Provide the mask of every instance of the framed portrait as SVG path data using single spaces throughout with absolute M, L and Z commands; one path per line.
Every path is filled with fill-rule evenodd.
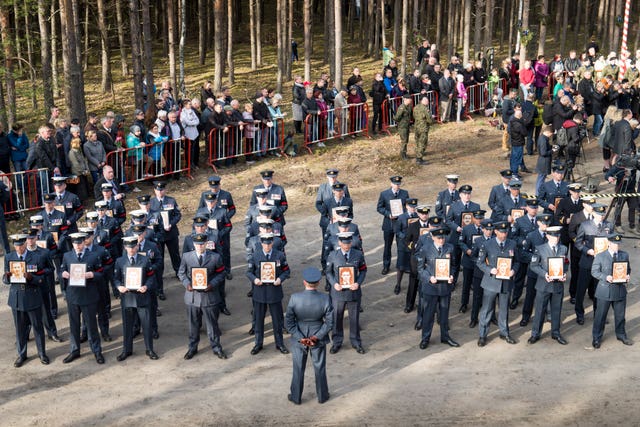
M 217 220 L 215 219 L 209 219 L 207 224 L 208 228 L 217 230 Z
M 26 265 L 24 261 L 10 261 L 9 266 L 11 274 L 10 279 L 10 283 L 22 284 L 26 284 L 26 275 L 25 277 L 26 269 Z
M 204 290 L 208 287 L 207 278 L 207 269 L 201 267 L 191 268 L 191 275 L 192 281 L 191 285 L 194 290 Z
M 274 283 L 276 279 L 276 263 L 272 261 L 266 262 L 261 262 L 260 267 L 260 278 L 261 282 L 269 284 L 270 283 Z
M 613 262 L 612 269 L 612 283 L 626 283 L 628 274 L 628 261 L 619 261 L 617 262 Z
M 435 270 L 434 277 L 439 281 L 448 281 L 450 276 L 450 258 L 435 258 Z
M 69 265 L 69 274 L 70 276 L 68 282 L 68 286 L 85 287 L 86 285 L 86 281 L 85 277 L 86 269 L 86 264 L 82 263 L 75 263 Z
M 511 280 L 510 274 L 512 263 L 512 259 L 509 257 L 497 257 L 496 267 L 497 271 L 495 278 L 502 280 Z
M 59 236 L 58 232 L 54 232 L 52 231 L 51 233 L 54 240 L 57 245 L 59 240 Z
M 471 212 L 462 212 L 461 215 L 461 227 L 463 227 L 472 223 L 473 221 L 473 213 Z
M 113 217 L 113 210 L 111 209 L 109 209 L 105 211 L 106 216 L 111 217 Z
M 564 257 L 549 257 L 547 260 L 547 270 L 550 280 L 562 280 L 564 273 Z
M 338 221 L 341 216 L 337 214 L 337 209 L 335 206 L 333 209 L 332 207 L 331 218 L 331 223 L 334 223 Z
M 142 267 L 127 267 L 125 271 L 125 287 L 129 290 L 139 290 L 142 286 Z
M 355 266 L 339 266 L 338 269 L 339 278 L 338 278 L 340 286 L 344 289 L 349 289 L 355 282 Z
M 427 234 L 431 231 L 430 230 L 429 228 L 420 228 L 419 235 L 421 236 L 425 234 Z
M 598 254 L 607 250 L 609 245 L 609 240 L 605 237 L 594 237 L 594 242 L 593 246 L 594 252 L 594 256 Z
M 37 247 L 45 249 L 47 249 L 47 244 L 46 240 L 37 240 L 36 243 Z
M 563 198 L 562 196 L 556 196 L 554 199 L 554 205 L 557 210 L 559 203 Z
M 403 203 L 401 199 L 392 199 L 388 202 L 390 203 L 390 208 L 391 214 L 393 217 L 397 217 L 401 215 L 404 211 L 403 207 Z
M 169 212 L 165 210 L 161 210 L 160 213 L 163 223 L 164 226 L 168 226 L 170 224 L 169 217 Z
M 520 209 L 514 208 L 515 209 L 511 209 L 510 216 L 512 217 L 513 221 L 517 220 L 519 218 L 524 216 L 524 209 Z

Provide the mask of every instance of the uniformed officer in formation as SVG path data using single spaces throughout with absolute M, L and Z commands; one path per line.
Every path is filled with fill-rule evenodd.
M 579 271 L 579 263 L 580 253 L 574 247 L 575 232 L 572 236 L 571 229 L 571 224 L 572 220 L 575 215 L 582 215 L 582 220 L 587 219 L 580 213 L 584 211 L 583 202 L 581 197 L 582 185 L 578 183 L 573 183 L 569 185 L 569 196 L 562 199 L 559 203 L 558 208 L 554 214 L 557 223 L 562 226 L 561 239 L 561 243 L 568 247 L 570 255 L 570 268 L 571 273 L 569 290 L 570 298 L 575 304 L 575 296 Z M 577 233 L 577 224 L 575 231 Z
M 522 197 L 521 192 L 522 181 L 515 179 L 509 180 L 509 190 L 508 194 L 503 196 L 494 206 L 494 212 L 492 212 L 492 218 L 495 221 L 506 221 L 511 224 L 515 220 L 512 216 L 512 209 L 524 209 L 527 201 Z
M 472 285 L 473 293 L 472 306 L 470 314 L 469 328 L 475 328 L 478 324 L 479 314 L 483 299 L 483 289 L 481 285 L 484 273 L 478 266 L 477 261 L 480 250 L 484 245 L 486 243 L 494 238 L 494 231 L 495 227 L 492 219 L 483 219 L 480 224 L 482 232 L 482 235 L 475 239 L 472 244 L 470 258 L 474 264 Z M 490 321 L 494 322 L 495 317 Z
M 44 230 L 44 218 L 40 215 L 34 215 L 29 218 L 29 225 L 31 230 L 35 230 L 35 240 L 38 246 L 42 247 L 48 250 L 53 266 L 47 273 L 48 293 L 46 296 L 43 295 L 45 307 L 49 308 L 53 320 L 57 319 L 58 307 L 56 291 L 55 286 L 56 282 L 55 275 L 55 266 L 60 266 L 61 259 L 63 255 L 59 249 L 56 241 L 51 233 Z M 57 336 L 53 334 L 50 339 L 57 341 Z
M 121 199 L 117 199 L 114 197 L 112 184 L 108 183 L 102 183 L 101 186 L 101 191 L 103 196 L 102 200 L 106 202 L 107 215 L 113 218 L 118 224 L 120 226 L 125 222 L 126 218 L 126 210 L 124 205 Z
M 409 224 L 418 221 L 417 207 L 418 201 L 416 198 L 409 198 L 406 202 L 405 212 L 399 216 L 394 225 L 395 229 L 397 253 L 396 270 L 397 274 L 396 283 L 394 290 L 394 294 L 398 295 L 401 291 L 401 284 L 404 273 L 411 273 L 411 264 L 410 259 L 411 251 L 408 246 L 406 241 L 406 237 Z
M 428 244 L 422 247 L 417 260 L 419 281 L 421 289 L 422 307 L 423 313 L 421 341 L 419 347 L 424 350 L 428 347 L 434 322 L 435 313 L 439 312 L 440 334 L 441 342 L 453 347 L 459 347 L 458 343 L 449 336 L 449 310 L 451 295 L 453 289 L 455 268 L 452 261 L 453 251 L 453 245 L 445 242 L 449 229 L 444 227 L 431 230 L 432 244 Z M 440 272 L 439 260 L 447 260 L 448 268 L 442 270 L 447 272 L 446 279 Z
M 204 317 L 210 345 L 214 354 L 221 359 L 226 359 L 227 357 L 220 344 L 220 337 L 221 333 L 218 324 L 218 317 L 221 304 L 220 287 L 225 278 L 225 271 L 221 256 L 214 252 L 206 250 L 207 235 L 203 234 L 197 234 L 192 238 L 196 249 L 182 255 L 178 275 L 179 280 L 185 288 L 184 301 L 187 306 L 187 312 L 189 323 L 189 343 L 188 350 L 183 358 L 187 360 L 192 359 L 198 351 L 198 346 L 200 338 L 200 328 Z M 206 268 L 206 277 L 194 277 L 193 268 Z M 197 285 L 199 280 L 203 281 L 202 285 L 205 289 L 194 289 L 193 284 Z
M 494 223 L 496 237 L 484 243 L 479 252 L 478 256 L 477 265 L 484 273 L 481 284 L 483 291 L 483 297 L 482 306 L 479 317 L 479 335 L 478 346 L 482 347 L 486 345 L 489 325 L 494 313 L 496 298 L 498 299 L 498 324 L 500 332 L 500 338 L 511 344 L 516 344 L 516 340 L 510 335 L 508 322 L 509 300 L 512 284 L 512 279 L 518 269 L 518 261 L 515 257 L 516 249 L 516 243 L 508 238 L 509 224 L 504 221 Z M 509 269 L 505 259 L 511 260 Z M 502 264 L 498 265 L 499 257 Z
M 69 233 L 73 233 L 78 231 L 77 221 L 83 216 L 84 207 L 78 196 L 66 190 L 66 177 L 52 177 L 55 193 L 55 205 L 63 207 L 65 215 L 66 224 L 69 228 Z
M 445 218 L 452 203 L 460 199 L 459 193 L 457 189 L 458 179 L 459 181 L 459 175 L 455 174 L 449 174 L 445 176 L 447 183 L 447 188 L 439 192 L 436 199 L 435 210 L 436 215 L 440 217 Z
M 410 94 L 405 94 L 401 105 L 397 109 L 394 117 L 397 127 L 401 142 L 401 153 L 400 153 L 402 160 L 407 160 L 407 149 L 410 132 L 410 126 L 413 115 L 413 102 Z
M 617 233 L 607 235 L 608 243 L 608 249 L 596 255 L 593 261 L 591 273 L 598 282 L 595 294 L 598 302 L 594 317 L 592 346 L 597 349 L 601 346 L 608 310 L 612 305 L 614 313 L 615 337 L 625 345 L 633 345 L 633 341 L 628 338 L 625 326 L 625 317 L 627 289 L 630 279 L 631 268 L 628 253 L 618 249 L 623 236 Z M 621 269 L 622 280 L 614 280 L 615 269 Z M 626 275 L 623 271 L 626 264 Z
M 117 361 L 123 361 L 132 355 L 133 349 L 134 325 L 134 317 L 138 317 L 141 323 L 146 351 L 145 354 L 152 360 L 158 360 L 158 355 L 154 352 L 151 322 L 151 310 L 152 306 L 150 289 L 156 285 L 153 276 L 154 272 L 147 257 L 138 253 L 138 239 L 135 235 L 123 238 L 123 245 L 126 252 L 115 262 L 114 277 L 114 286 L 119 290 L 122 311 L 123 325 L 123 349 L 121 354 L 117 356 Z
M 561 199 L 566 197 L 569 193 L 568 184 L 563 178 L 566 168 L 564 164 L 560 163 L 557 163 L 552 166 L 552 178 L 544 183 L 541 187 L 538 197 L 541 207 L 545 209 L 545 213 L 554 213 L 557 205 Z
M 359 311 L 362 295 L 361 288 L 366 276 L 367 268 L 363 252 L 352 248 L 352 239 L 353 233 L 347 232 L 338 234 L 340 248 L 330 253 L 327 260 L 326 277 L 331 286 L 331 296 L 334 317 L 332 338 L 333 344 L 330 350 L 331 355 L 337 353 L 342 347 L 344 336 L 343 320 L 345 308 L 349 313 L 349 321 L 350 341 L 353 348 L 360 354 L 365 354 L 360 335 Z
M 330 398 L 326 373 L 326 346 L 330 341 L 329 335 L 333 325 L 333 309 L 329 295 L 318 292 L 317 288 L 322 277 L 321 272 L 313 267 L 307 267 L 302 273 L 305 290 L 291 295 L 287 308 L 285 317 L 287 330 L 291 333 L 291 343 L 293 366 L 293 375 L 288 400 L 296 404 L 300 404 L 304 381 L 304 374 L 308 355 L 310 352 L 315 373 L 317 401 L 322 404 Z
M 463 227 L 468 224 L 463 223 L 463 214 L 472 215 L 472 213 L 481 209 L 480 204 L 471 201 L 472 193 L 473 189 L 471 185 L 462 185 L 459 189 L 459 199 L 452 202 L 445 217 L 447 225 L 450 231 L 448 241 L 454 247 L 452 255 L 452 262 L 454 267 L 454 284 L 457 283 L 461 258 L 461 251 L 458 245 L 459 241 L 459 237 Z
M 526 199 L 525 215 L 516 219 L 512 225 L 510 233 L 510 238 L 516 242 L 517 248 L 516 256 L 520 264 L 520 267 L 513 280 L 513 288 L 510 305 L 510 309 L 515 309 L 523 292 L 527 275 L 528 260 L 523 252 L 522 246 L 528 234 L 537 229 L 537 218 L 539 202 L 537 199 Z M 533 252 L 533 247 L 530 251 Z
M 284 188 L 282 186 L 273 183 L 273 177 L 274 171 L 270 170 L 265 170 L 260 172 L 262 184 L 254 187 L 254 191 L 251 195 L 250 206 L 252 206 L 258 203 L 257 198 L 257 194 L 255 190 L 260 189 L 267 189 L 267 196 L 266 201 L 268 205 L 276 207 L 279 213 L 282 217 L 281 221 L 283 226 L 285 225 L 284 214 L 288 208 L 288 204 Z
M 43 194 L 43 209 L 39 215 L 43 217 L 43 231 L 47 232 L 51 234 L 57 246 L 59 252 L 59 256 L 54 258 L 54 262 L 57 274 L 56 278 L 61 288 L 63 295 L 66 295 L 66 289 L 63 281 L 61 277 L 61 266 L 62 256 L 72 247 L 68 241 L 69 227 L 67 222 L 65 213 L 60 211 L 55 208 L 56 198 L 56 193 Z
M 158 275 L 163 271 L 163 261 L 161 257 L 159 248 L 152 238 L 149 238 L 149 229 L 147 225 L 137 224 L 130 227 L 131 236 L 137 237 L 138 247 L 138 254 L 146 257 L 149 261 L 150 268 L 153 272 L 152 278 L 155 283 L 148 287 L 146 292 L 149 298 L 149 313 L 153 340 L 159 338 L 159 331 L 157 317 L 162 316 L 158 307 L 157 288 L 159 281 Z
M 492 211 L 491 219 L 496 221 L 496 208 L 502 197 L 510 195 L 510 189 L 509 184 L 513 175 L 512 171 L 509 169 L 504 170 L 500 171 L 501 179 L 502 182 L 492 187 L 489 196 L 487 204 Z
M 391 263 L 391 251 L 393 242 L 395 235 L 395 222 L 400 214 L 405 212 L 406 200 L 410 197 L 408 191 L 400 188 L 402 181 L 402 177 L 397 175 L 389 178 L 391 183 L 390 188 L 381 192 L 377 204 L 377 212 L 383 216 L 382 228 L 384 241 L 383 260 L 383 266 L 382 275 L 388 274 Z M 398 200 L 400 205 L 400 212 L 394 212 L 392 215 L 391 206 L 392 200 Z
M 283 326 L 284 316 L 282 306 L 283 293 L 282 284 L 290 275 L 290 270 L 284 253 L 273 249 L 273 234 L 262 234 L 261 239 L 262 250 L 254 251 L 252 259 L 248 264 L 246 275 L 252 284 L 253 314 L 255 318 L 255 344 L 251 351 L 252 356 L 257 354 L 263 349 L 264 323 L 267 307 L 270 310 L 276 347 L 282 354 L 289 354 L 283 340 Z
M 429 131 L 434 122 L 429 105 L 429 100 L 426 94 L 423 94 L 420 99 L 420 102 L 413 110 L 414 128 L 416 144 L 416 163 L 419 165 L 427 165 L 428 163 L 423 157 L 428 145 Z
M 414 309 L 416 298 L 418 291 L 417 269 L 416 248 L 419 239 L 422 234 L 428 233 L 429 227 L 429 216 L 430 210 L 429 206 L 423 205 L 416 206 L 417 221 L 409 222 L 405 234 L 404 240 L 408 254 L 410 266 L 409 284 L 406 297 L 404 311 L 405 313 L 409 313 Z
M 529 270 L 536 274 L 537 278 L 535 285 L 536 293 L 536 299 L 535 303 L 536 311 L 532 325 L 531 337 L 527 340 L 529 344 L 535 344 L 541 337 L 542 329 L 548 306 L 550 303 L 551 319 L 551 337 L 560 344 L 566 346 L 567 342 L 560 333 L 562 302 L 564 295 L 564 287 L 567 277 L 564 267 L 568 252 L 568 248 L 560 243 L 561 226 L 552 226 L 545 229 L 547 242 L 536 246 L 535 251 L 531 259 Z M 555 263 L 559 263 L 563 270 L 561 275 L 557 276 L 557 265 L 552 269 L 548 268 Z
M 5 273 L 3 277 L 3 282 L 10 286 L 8 304 L 11 308 L 13 316 L 16 334 L 16 345 L 18 356 L 14 363 L 14 367 L 18 368 L 22 366 L 27 359 L 27 344 L 29 332 L 29 325 L 33 326 L 37 350 L 42 364 L 50 364 L 45 348 L 45 339 L 42 316 L 43 312 L 42 287 L 46 277 L 45 271 L 46 267 L 44 259 L 35 254 L 27 252 L 27 234 L 17 234 L 10 237 L 15 250 L 5 255 L 4 260 Z
M 471 289 L 472 287 L 475 264 L 475 260 L 473 256 L 473 243 L 482 236 L 481 222 L 484 218 L 486 211 L 481 209 L 473 212 L 472 223 L 463 227 L 459 239 L 458 246 L 462 255 L 460 264 L 463 271 L 463 282 L 459 312 L 466 313 L 468 307 Z M 477 257 L 477 252 L 475 256 Z
M 334 168 L 326 169 L 326 181 L 320 184 L 317 192 L 315 204 L 316 210 L 321 214 L 320 223 L 323 241 L 323 247 L 321 255 L 321 266 L 323 272 L 326 265 L 326 258 L 327 254 L 325 250 L 325 244 L 324 237 L 326 234 L 328 226 L 331 222 L 333 212 L 329 205 L 333 203 L 332 200 L 335 200 L 334 194 L 333 185 L 339 183 L 338 178 L 339 170 Z M 349 199 L 351 199 L 347 183 L 342 183 L 344 196 Z M 325 218 L 329 219 L 328 223 Z
M 151 198 L 149 205 L 150 212 L 156 212 L 161 219 L 164 211 L 168 217 L 168 224 L 162 219 L 162 224 L 164 233 L 163 244 L 160 248 L 163 253 L 165 246 L 171 260 L 171 264 L 176 275 L 180 266 L 179 237 L 178 223 L 181 221 L 182 215 L 177 202 L 173 197 L 166 195 L 166 183 L 162 181 L 154 181 L 154 191 L 155 197 Z M 159 299 L 163 300 L 165 299 L 163 283 L 159 283 L 158 294 Z

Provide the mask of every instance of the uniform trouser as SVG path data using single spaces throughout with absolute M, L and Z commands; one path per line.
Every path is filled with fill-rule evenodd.
M 481 305 L 483 298 L 483 288 L 481 287 L 481 283 L 483 275 L 474 274 L 472 282 L 473 294 L 472 305 L 470 318 L 471 322 L 472 320 L 478 321 L 478 317 Z M 476 266 L 473 271 L 478 270 Z
M 416 158 L 421 160 L 424 155 L 427 148 L 429 131 L 428 129 L 420 129 L 416 127 L 414 134 L 415 134 L 416 146 Z
M 204 317 L 207 330 L 207 333 L 212 350 L 217 351 L 221 351 L 220 338 L 221 332 L 218 325 L 219 306 L 213 305 L 215 306 L 198 307 L 189 305 L 187 308 L 187 313 L 189 321 L 189 350 L 196 350 L 200 339 L 200 328 L 202 324 L 202 318 Z
M 52 316 L 57 316 L 58 310 L 58 305 L 56 292 L 55 288 L 55 284 L 54 273 L 52 272 L 47 275 L 46 279 L 49 285 L 46 293 L 43 297 L 43 301 L 49 303 L 49 309 Z
M 148 290 L 150 297 L 149 312 L 150 324 L 152 333 L 158 333 L 158 328 L 157 315 L 158 305 L 157 292 L 154 290 Z
M 579 275 L 579 264 L 581 253 L 578 249 L 577 250 L 572 242 L 570 245 L 570 268 L 571 274 L 569 290 L 570 296 L 571 298 L 575 298 L 577 291 L 577 287 Z
M 589 297 L 593 298 L 596 281 L 591 274 L 590 269 L 580 268 L 579 273 L 576 293 L 575 300 L 575 311 L 578 318 L 584 318 L 585 311 L 584 304 L 585 293 L 588 293 Z M 595 311 L 598 302 L 594 299 L 594 309 Z
M 448 328 L 448 322 L 449 310 L 451 295 L 442 296 L 428 295 L 422 295 L 423 302 L 422 305 L 423 312 L 422 333 L 422 341 L 428 342 L 431 336 L 436 312 L 439 312 L 440 328 L 440 336 L 441 340 L 445 340 L 449 339 Z
M 65 281 L 61 279 L 63 278 L 61 276 L 62 272 L 61 267 L 61 259 L 59 258 L 54 258 L 53 261 L 55 267 L 56 273 L 55 272 L 57 281 L 60 285 L 61 291 L 62 292 L 65 297 L 66 295 L 66 288 L 64 286 Z M 55 290 L 54 288 L 54 292 L 55 294 Z
M 453 268 L 455 272 L 453 276 L 453 280 L 454 290 L 457 283 L 459 275 L 461 262 L 462 253 L 461 249 L 454 244 L 454 248 L 451 261 L 452 267 Z
M 230 245 L 231 247 L 230 240 L 230 234 L 228 233 L 222 238 L 222 258 L 226 273 L 230 273 L 231 269 L 231 264 Z
M 391 263 L 391 251 L 393 243 L 395 239 L 395 233 L 392 231 L 383 231 L 384 244 L 383 257 L 383 268 L 389 268 Z
M 562 302 L 564 294 L 562 293 L 537 292 L 535 304 L 535 316 L 532 325 L 532 337 L 538 337 L 541 335 L 549 301 L 551 304 L 551 317 L 552 337 L 556 337 L 560 335 L 561 316 Z
M 625 323 L 626 297 L 624 299 L 617 301 L 610 301 L 598 299 L 598 304 L 595 312 L 592 335 L 593 334 L 593 341 L 601 341 L 603 336 L 606 319 L 610 305 L 613 306 L 614 314 L 615 331 L 617 339 L 622 339 L 627 338 L 625 327 Z
M 283 311 L 281 302 L 271 303 L 262 303 L 254 301 L 253 303 L 255 322 L 254 330 L 255 334 L 255 346 L 263 346 L 265 316 L 267 307 L 269 308 L 273 327 L 275 344 L 279 347 L 284 346 L 283 335 Z
M 419 284 L 417 278 L 417 263 L 415 258 L 412 253 L 410 256 L 410 261 L 411 269 L 409 277 L 409 283 L 406 298 L 405 307 L 410 309 L 414 307 L 416 299 Z
M 340 346 L 343 344 L 344 336 L 344 331 L 343 322 L 345 309 L 347 309 L 349 313 L 350 342 L 353 346 L 357 346 L 361 345 L 359 322 L 359 301 L 338 301 L 334 300 L 332 303 L 334 308 L 333 312 L 334 320 L 334 324 L 332 336 L 333 346 Z
M 49 282 L 49 280 L 45 280 L 45 284 L 41 289 L 43 303 L 42 307 L 43 317 L 43 324 L 46 331 L 49 336 L 57 335 L 57 328 L 52 313 L 51 307 L 51 303 L 49 297 L 49 290 L 54 284 L 53 282 Z
M 99 337 L 96 317 L 97 313 L 97 303 L 82 305 L 74 304 L 67 302 L 69 316 L 70 336 L 70 351 L 71 353 L 80 351 L 80 340 L 81 318 L 81 313 L 84 324 L 87 325 L 88 333 L 88 337 L 91 349 L 94 354 L 101 352 L 101 342 Z
M 512 292 L 511 301 L 515 301 L 520 299 L 522 295 L 524 289 L 526 277 L 527 276 L 528 264 L 524 263 L 520 263 L 520 266 L 514 277 L 513 282 L 514 283 Z
M 474 268 L 468 268 L 464 267 L 463 270 L 463 281 L 461 299 L 461 305 L 468 305 L 470 297 L 470 293 L 473 281 L 473 276 Z
M 526 288 L 525 299 L 523 304 L 523 308 L 522 315 L 523 320 L 529 320 L 533 312 L 534 302 L 536 302 L 536 292 L 535 285 L 538 278 L 527 276 L 526 279 Z
M 498 308 L 499 306 L 498 321 L 499 330 L 501 336 L 505 336 L 509 335 L 508 321 L 509 301 L 509 293 L 499 293 L 485 289 L 483 291 L 483 296 L 482 307 L 479 316 L 479 337 L 487 337 L 489 324 L 495 312 L 495 301 L 498 297 Z
M 401 154 L 405 154 L 406 155 L 408 144 L 410 131 L 408 125 L 407 127 L 401 126 L 403 127 L 398 127 L 398 133 L 400 137 L 401 143 Z
M 158 246 L 160 257 L 162 260 L 158 269 L 154 275 L 156 277 L 157 293 L 158 295 L 163 293 L 164 285 L 163 277 L 165 268 L 164 265 L 165 258 L 164 255 L 165 254 L 164 247 L 164 242 L 158 242 L 157 246 Z
M 103 336 L 109 334 L 109 321 L 110 294 L 109 286 L 106 277 L 105 280 L 98 283 L 98 287 L 100 298 L 97 305 L 97 320 L 100 332 Z
M 304 384 L 304 376 L 308 354 L 310 351 L 315 374 L 316 388 L 316 394 L 319 401 L 326 401 L 329 397 L 329 393 L 326 372 L 326 346 L 323 344 L 308 348 L 297 342 L 292 342 L 293 373 L 291 385 L 291 393 L 292 399 L 296 402 L 300 403 Z
M 164 241 L 164 245 L 165 245 L 170 257 L 172 266 L 176 274 L 177 274 L 180 264 L 181 258 L 180 260 L 179 241 L 179 237 L 180 236 L 176 235 L 169 238 Z M 159 289 L 162 291 L 164 289 Z
M 39 356 L 45 354 L 45 343 L 44 330 L 42 320 L 42 308 L 38 307 L 37 309 L 26 311 L 22 311 L 12 308 L 14 323 L 16 334 L 16 344 L 18 356 L 22 358 L 27 358 L 27 345 L 29 333 L 29 325 L 33 325 L 34 335 Z
M 151 327 L 150 311 L 149 307 L 122 307 L 123 329 L 123 352 L 130 353 L 133 351 L 134 325 L 136 318 L 139 318 L 142 326 L 145 346 L 147 351 L 153 351 L 153 341 Z
M 328 246 L 326 241 L 325 240 L 325 236 L 327 228 L 327 225 L 320 225 L 322 234 L 321 239 L 322 243 L 321 254 L 321 263 L 322 271 L 324 271 L 326 267 L 326 262 L 329 251 L 330 252 L 327 247 Z

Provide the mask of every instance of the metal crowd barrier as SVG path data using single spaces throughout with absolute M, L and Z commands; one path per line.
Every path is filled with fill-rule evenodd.
M 472 85 L 466 88 L 467 93 L 467 97 L 466 114 L 476 112 L 483 111 L 488 101 L 488 97 L 487 82 L 478 84 Z
M 305 148 L 312 154 L 311 146 L 314 144 L 338 138 L 360 134 L 368 137 L 369 106 L 365 103 L 359 103 L 357 104 L 350 104 L 345 108 L 338 108 L 330 109 L 320 114 L 310 114 L 305 118 L 304 125 L 304 134 Z
M 259 121 L 249 124 L 239 126 L 235 125 L 227 126 L 224 130 L 215 128 L 211 131 L 207 137 L 208 155 L 208 165 L 217 171 L 216 163 L 220 161 L 251 155 L 263 155 L 269 152 L 277 151 L 284 155 L 285 126 L 284 119 L 280 118 L 272 121 L 273 125 L 270 127 L 266 124 Z
M 439 93 L 436 91 L 427 91 L 426 94 L 429 101 L 429 104 L 433 118 L 439 123 L 441 122 L 440 118 L 439 109 L 440 111 L 439 104 Z M 421 100 L 422 94 L 413 94 L 412 98 L 414 106 L 418 104 Z
M 402 102 L 402 97 L 396 97 L 394 98 L 388 98 L 383 102 L 381 107 L 382 111 L 382 131 L 390 134 L 390 128 L 398 126 L 394 119 L 397 109 Z M 440 122 L 439 108 L 439 95 L 437 91 L 428 91 L 426 93 L 433 118 L 438 122 Z M 418 104 L 423 94 L 412 94 L 412 101 L 414 106 Z
M 43 205 L 42 200 L 42 194 L 50 192 L 49 169 L 45 168 L 31 170 L 11 173 L 0 174 L 0 179 L 6 184 L 8 191 L 8 200 L 3 203 L 4 215 L 17 214 L 32 210 L 41 209 Z
M 177 139 L 147 145 L 143 147 L 134 147 L 121 149 L 108 153 L 106 161 L 114 170 L 114 174 L 121 184 L 129 184 L 184 172 L 188 178 L 192 179 L 191 172 L 191 141 L 187 139 Z

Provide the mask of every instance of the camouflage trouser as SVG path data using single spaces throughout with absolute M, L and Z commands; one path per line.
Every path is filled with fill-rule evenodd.
M 416 159 L 421 160 L 427 148 L 428 142 L 429 128 L 423 130 L 416 128 L 415 132 L 416 146 Z
M 409 127 L 398 127 L 398 133 L 400 137 L 401 141 L 401 154 L 406 154 L 407 150 L 408 143 L 409 137 Z

